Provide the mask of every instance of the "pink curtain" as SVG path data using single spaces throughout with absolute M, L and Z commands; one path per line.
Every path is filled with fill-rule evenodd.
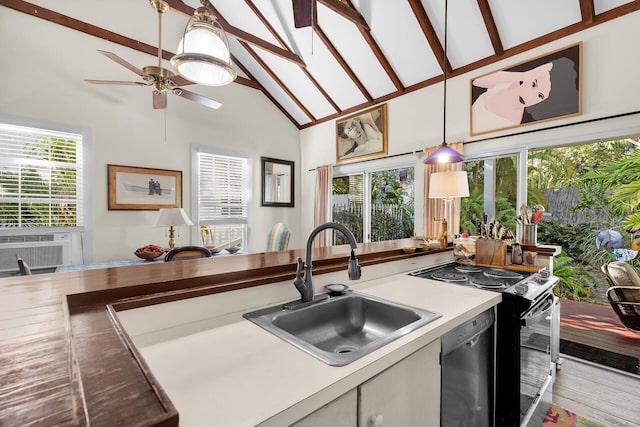
M 430 174 L 436 172 L 453 171 L 462 170 L 462 163 L 454 163 L 452 164 L 444 164 L 424 165 L 424 186 L 425 196 L 424 200 L 425 224 L 424 222 L 425 237 L 430 238 L 437 238 L 442 230 L 442 220 L 445 214 L 445 203 L 444 199 L 429 199 L 429 192 Z M 460 220 L 460 198 L 454 199 L 452 208 L 453 212 L 452 230 L 455 234 L 459 234 Z M 463 142 L 454 143 L 448 144 L 449 147 L 463 154 Z M 423 150 L 426 156 L 425 158 L 442 146 L 438 146 L 426 148 Z
M 331 221 L 331 202 L 332 180 L 332 174 L 333 170 L 331 165 L 316 167 L 316 186 L 315 193 L 314 216 L 314 227 L 325 222 Z M 330 239 L 330 229 L 320 233 L 314 240 L 314 247 L 328 246 L 331 244 Z

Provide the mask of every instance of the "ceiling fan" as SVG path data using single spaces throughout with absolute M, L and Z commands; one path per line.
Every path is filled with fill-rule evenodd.
M 85 80 L 86 82 L 94 84 L 121 85 L 134 85 L 149 86 L 153 87 L 153 109 L 167 109 L 167 92 L 198 103 L 209 108 L 218 109 L 222 104 L 216 101 L 198 94 L 183 89 L 178 86 L 190 85 L 194 83 L 162 67 L 162 46 L 161 42 L 162 22 L 162 14 L 170 8 L 164 0 L 149 0 L 150 5 L 158 12 L 158 66 L 145 66 L 141 70 L 114 53 L 101 50 L 97 50 L 110 59 L 130 70 L 142 77 L 143 82 L 100 80 Z

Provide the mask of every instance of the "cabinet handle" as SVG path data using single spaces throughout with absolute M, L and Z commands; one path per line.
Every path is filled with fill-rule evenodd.
M 376 414 L 378 415 L 372 415 L 369 420 L 369 423 L 371 427 L 382 427 L 383 423 L 383 416 L 380 414 Z

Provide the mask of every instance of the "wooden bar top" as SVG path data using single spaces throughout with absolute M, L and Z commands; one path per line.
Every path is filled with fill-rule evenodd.
M 177 426 L 179 415 L 168 398 L 154 385 L 152 374 L 135 360 L 135 349 L 128 348 L 110 316 L 107 305 L 147 296 L 168 301 L 188 297 L 222 292 L 294 279 L 296 258 L 305 256 L 303 249 L 277 252 L 227 256 L 172 262 L 6 278 L 0 280 L 0 425 L 82 426 L 87 425 L 144 425 Z M 361 265 L 365 266 L 428 254 L 439 251 L 404 254 L 400 248 L 415 245 L 412 239 L 360 244 L 356 252 Z M 313 275 L 345 269 L 350 250 L 348 245 L 313 249 Z

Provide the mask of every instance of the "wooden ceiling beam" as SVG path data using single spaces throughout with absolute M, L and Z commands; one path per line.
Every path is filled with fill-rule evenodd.
M 247 42 L 240 41 L 240 43 L 258 64 L 278 85 L 304 113 L 308 116 L 311 121 L 315 121 L 316 119 L 313 115 L 295 95 L 262 59 L 252 48 Z
M 494 52 L 497 57 L 501 57 L 504 52 L 504 48 L 490 7 L 488 0 L 477 0 L 478 5 L 485 24 L 486 29 L 492 44 Z
M 595 14 L 595 10 L 593 0 L 580 0 L 580 5 L 582 20 L 586 25 L 590 25 L 594 22 Z
M 338 0 L 317 0 L 322 4 L 331 10 L 335 12 L 357 25 L 361 28 L 368 31 L 371 30 L 366 21 L 358 11 L 354 8 Z
M 245 2 L 252 11 L 267 29 L 278 41 L 283 48 L 288 48 L 285 42 L 277 32 L 251 0 L 245 0 Z M 301 70 L 334 109 L 337 112 L 341 111 L 340 107 L 335 102 L 332 98 L 309 71 L 306 67 L 300 67 Z
M 209 3 L 209 6 L 216 16 L 217 20 L 228 35 L 233 37 L 238 40 L 260 48 L 270 53 L 295 63 L 302 67 L 306 66 L 303 60 L 297 55 L 287 50 L 272 44 L 232 25 Z M 195 9 L 185 4 L 180 0 L 166 0 L 171 9 L 186 16 L 191 17 L 195 11 Z
M 452 72 L 453 69 L 447 57 L 446 59 L 443 47 L 436 34 L 433 26 L 420 0 L 409 0 L 409 3 L 420 26 L 432 50 L 435 57 L 443 71 L 446 69 L 448 74 Z
M 373 98 L 357 76 L 342 56 L 337 50 L 325 33 L 324 33 L 319 25 L 314 26 L 314 31 L 325 45 L 330 52 L 343 69 L 345 72 L 367 100 L 368 102 L 372 102 Z M 342 111 L 339 108 L 338 111 Z
M 402 92 L 404 90 L 404 86 L 399 77 L 386 57 L 378 44 L 371 34 L 370 30 L 362 27 L 363 26 L 357 26 L 360 32 L 388 76 L 396 88 L 398 92 Z M 350 0 L 345 0 L 345 5 L 357 12 Z

